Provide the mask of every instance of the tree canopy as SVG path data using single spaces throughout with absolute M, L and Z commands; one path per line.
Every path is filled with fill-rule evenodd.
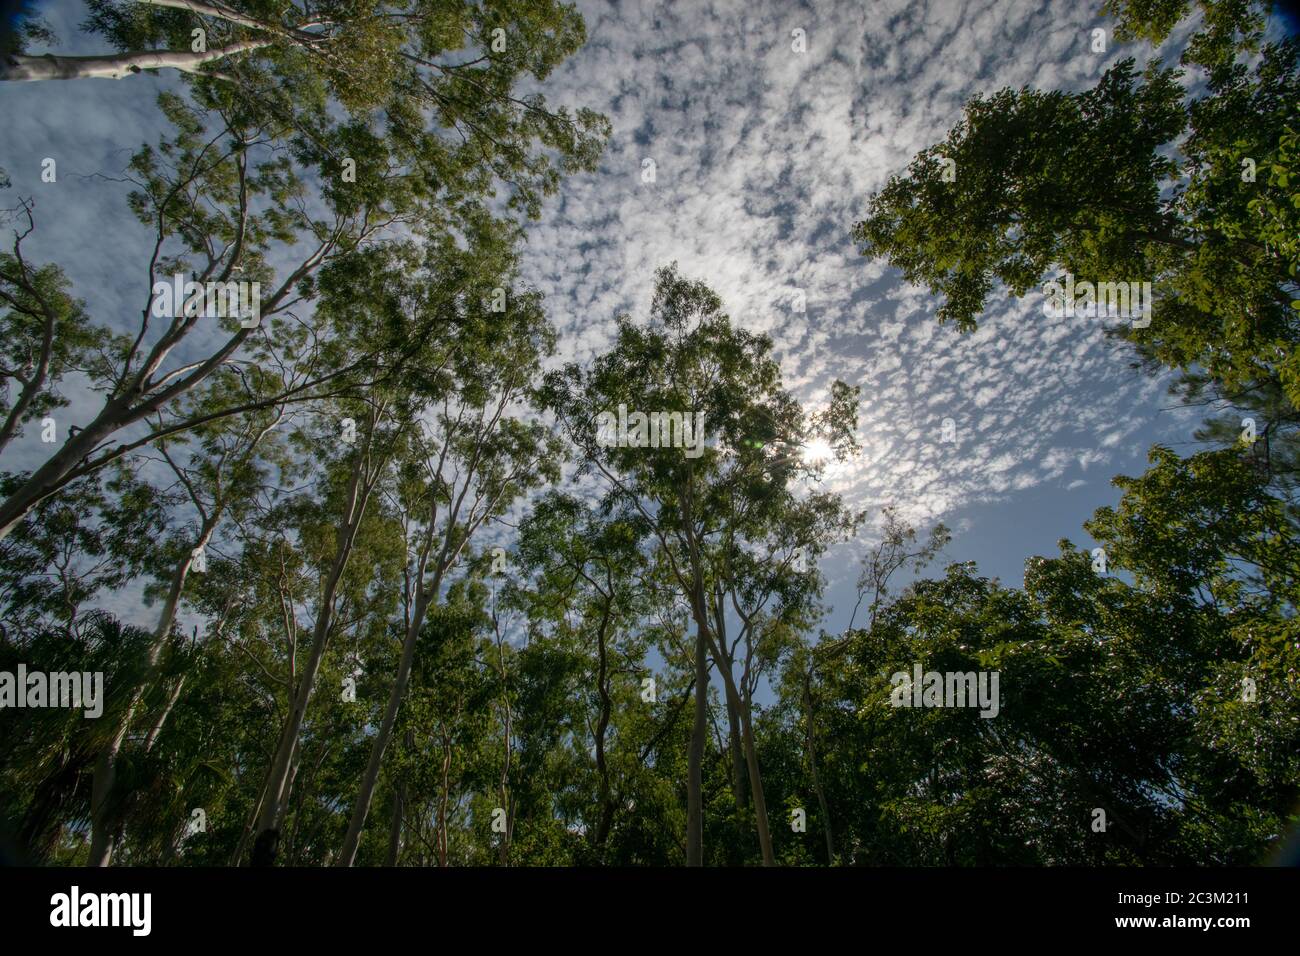
M 784 369 L 772 338 L 735 319 L 710 283 L 671 262 L 656 270 L 648 310 L 614 316 L 613 333 L 586 362 L 562 360 L 545 299 L 523 279 L 527 225 L 568 174 L 594 169 L 611 126 L 590 109 L 548 105 L 547 77 L 585 41 L 583 19 L 566 3 L 89 1 L 86 28 L 103 53 L 32 55 L 28 46 L 56 42 L 36 24 L 0 64 L 8 82 L 176 74 L 157 101 L 164 133 L 131 156 L 125 209 L 152 240 L 136 275 L 139 312 L 107 315 L 71 279 L 70 263 L 29 256 L 40 216 L 26 197 L 6 214 L 14 235 L 0 267 L 0 833 L 32 863 L 99 866 L 1230 865 L 1265 861 L 1300 820 L 1300 337 L 1299 46 L 1265 40 L 1266 4 L 1108 0 L 1120 36 L 1158 44 L 1193 15 L 1197 26 L 1177 66 L 1119 60 L 1088 90 L 1008 89 L 972 98 L 956 126 L 867 199 L 851 238 L 941 301 L 936 317 L 970 332 L 992 306 L 1052 282 L 1151 283 L 1150 314 L 1111 329 L 1141 367 L 1176 370 L 1181 398 L 1207 406 L 1195 454 L 1152 446 L 1145 472 L 1113 478 L 1114 496 L 1052 554 L 1025 556 L 1023 582 L 1010 585 L 946 554 L 954 534 L 944 522 L 920 526 L 898 500 L 864 512 L 827 477 L 858 455 L 860 384 L 836 380 L 808 401 Z M 828 632 L 828 574 L 855 562 L 856 601 L 844 627 Z

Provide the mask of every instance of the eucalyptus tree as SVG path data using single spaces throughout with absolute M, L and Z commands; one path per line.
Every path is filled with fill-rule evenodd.
M 533 216 L 566 171 L 593 168 L 610 129 L 607 119 L 587 109 L 550 108 L 537 87 L 586 41 L 584 21 L 573 5 L 550 0 L 522 5 L 449 4 L 440 0 L 418 0 L 414 3 L 268 3 L 258 0 L 88 0 L 89 16 L 83 27 L 113 49 L 89 56 L 29 55 L 20 48 L 6 53 L 0 64 L 0 80 L 23 81 L 100 77 L 122 79 L 147 71 L 173 70 L 186 81 L 197 102 L 236 112 L 244 123 L 298 139 L 299 157 L 329 178 L 350 161 L 360 184 L 370 175 L 372 188 L 391 176 L 439 194 L 448 207 L 489 190 L 494 180 L 510 188 L 510 206 Z
M 771 357 L 771 340 L 732 326 L 718 297 L 702 283 L 683 279 L 673 267 L 658 270 L 650 324 L 643 327 L 620 315 L 614 345 L 586 371 L 572 364 L 547 376 L 547 403 L 580 453 L 582 470 L 601 478 L 611 505 L 636 511 L 657 541 L 680 594 L 688 604 L 697 633 L 696 727 L 692 744 L 692 769 L 688 782 L 688 864 L 702 865 L 700 770 L 708 680 L 704 660 L 726 661 L 713 618 L 713 581 L 727 581 L 723 563 L 754 528 L 774 527 L 792 502 L 786 486 L 811 466 L 801 446 L 834 448 L 838 455 L 851 451 L 856 420 L 856 391 L 837 382 L 830 407 L 811 419 L 781 385 L 779 366 Z M 764 863 L 774 864 L 757 755 L 750 745 L 745 757 Z M 728 697 L 740 701 L 735 677 L 727 666 L 718 667 Z
M 336 622 L 335 599 L 347 579 L 357 537 L 368 524 L 375 498 L 410 483 L 410 456 L 421 446 L 421 417 L 432 402 L 474 389 L 474 342 L 481 345 L 496 314 L 491 310 L 509 283 L 514 260 L 514 233 L 489 216 L 479 215 L 466 223 L 474 228 L 459 238 L 434 234 L 421 243 L 376 245 L 321 271 L 321 311 L 349 333 L 337 337 L 325 355 L 337 367 L 365 349 L 382 350 L 386 361 L 400 355 L 403 375 L 354 385 L 318 408 L 321 413 L 304 453 L 337 462 L 339 482 L 329 505 L 337 514 L 333 544 L 325 546 L 321 585 L 310 627 L 311 635 L 304 667 L 290 672 L 292 702 L 284 718 L 257 815 L 253 861 L 267 864 L 275 859 L 281 820 L 289 805 L 301 732 Z M 399 500 L 392 505 L 392 533 L 400 538 L 411 533 Z M 412 598 L 408 565 L 405 591 L 396 577 L 388 579 L 393 601 Z M 417 343 L 405 337 L 412 321 L 426 331 Z M 536 305 L 526 296 L 518 296 L 515 303 L 531 314 Z M 361 580 L 372 580 L 363 568 Z M 412 605 L 405 605 L 409 622 Z
M 246 860 L 250 840 L 254 865 L 278 860 L 323 859 L 336 845 L 333 832 L 337 809 L 323 813 L 319 800 L 340 801 L 342 790 L 319 790 L 337 777 L 362 741 L 359 708 L 348 698 L 362 695 L 373 677 L 367 672 L 397 610 L 397 579 L 401 572 L 400 536 L 392 515 L 379 505 L 374 487 L 387 481 L 383 460 L 394 435 L 392 428 L 378 427 L 371 439 L 363 405 L 321 408 L 315 426 L 292 436 L 308 457 L 308 481 L 299 477 L 292 488 L 273 488 L 268 504 L 243 526 L 237 549 L 203 575 L 205 611 L 216 619 L 222 645 L 243 670 L 238 694 L 259 717 L 238 762 L 248 796 L 239 843 L 230 862 Z M 345 411 L 356 415 L 356 443 L 350 446 L 339 438 Z
M 1300 276 L 1300 207 L 1295 198 L 1300 111 L 1300 40 L 1263 43 L 1262 28 L 1269 3 L 1206 3 L 1182 62 L 1199 77 L 1154 62 L 1140 73 L 1129 58 L 1108 68 L 1094 88 L 1080 92 L 1007 89 L 972 99 L 945 140 L 923 150 L 873 197 L 852 233 L 864 255 L 886 258 L 908 279 L 943 297 L 936 316 L 968 332 L 1000 288 L 1019 298 L 1049 278 L 1062 290 L 1077 276 L 1082 315 L 1104 315 L 1112 306 L 1120 319 L 1110 331 L 1135 345 L 1142 363 L 1178 370 L 1185 399 L 1237 411 L 1235 427 L 1218 432 L 1220 438 L 1243 434 L 1242 412 L 1256 417 L 1249 437 L 1268 429 L 1272 450 L 1293 471 L 1300 399 Z M 1114 0 L 1122 36 L 1160 42 L 1191 9 L 1192 3 L 1149 4 Z M 1117 288 L 1150 283 L 1149 311 L 1141 315 Z
M 951 540 L 951 534 L 944 522 L 935 523 L 923 544 L 917 544 L 917 529 L 901 517 L 897 505 L 888 505 L 882 511 L 882 526 L 880 530 L 880 539 L 863 559 L 857 582 L 857 597 L 847 630 L 852 630 L 862 601 L 869 595 L 867 628 L 871 627 L 878 611 L 887 600 L 890 582 L 898 571 L 910 566 L 913 573 L 918 573 L 931 563 Z
M 725 699 L 731 726 L 733 775 L 738 777 L 742 768 L 734 761 L 737 749 L 744 755 L 758 812 L 767 804 L 757 770 L 759 748 L 752 702 L 763 678 L 776 676 L 782 664 L 798 667 L 803 635 L 814 626 L 821 613 L 820 598 L 824 582 L 818 563 L 830 545 L 853 537 L 864 516 L 846 511 L 836 494 L 815 493 L 801 500 L 792 498 L 783 505 L 778 521 L 761 531 L 750 529 L 748 547 L 738 548 L 731 542 L 721 550 L 720 567 L 713 583 L 715 631 L 723 659 L 720 668 L 730 674 L 738 663 L 741 669 L 736 682 L 724 681 Z M 730 646 L 727 642 L 728 618 L 733 613 L 737 632 Z M 811 735 L 807 739 L 810 760 L 814 760 Z M 823 801 L 823 818 L 830 819 Z M 733 739 L 739 733 L 739 749 Z
M 332 548 L 327 546 L 319 597 L 316 603 L 306 661 L 290 687 L 291 700 L 267 774 L 265 793 L 260 806 L 253 855 L 254 863 L 266 865 L 276 859 L 282 821 L 288 808 L 293 785 L 293 771 L 301 742 L 300 736 L 335 627 L 339 597 L 356 550 L 359 536 L 369 517 L 369 506 L 377 487 L 387 477 L 394 448 L 401 439 L 401 425 L 391 422 L 391 402 L 382 395 L 342 405 L 342 411 L 357 410 L 358 419 L 342 418 L 326 432 L 336 441 L 336 428 L 347 429 L 350 421 L 356 429 L 356 448 L 347 450 L 333 476 L 341 480 L 326 494 L 336 529 Z M 373 572 L 369 567 L 359 570 L 363 580 L 368 580 Z
M 266 448 L 276 443 L 274 433 L 285 417 L 283 405 L 233 418 L 216 418 L 173 441 L 159 440 L 157 450 L 197 521 L 197 530 L 187 519 L 178 535 L 165 547 L 170 564 L 161 579 L 162 601 L 139 679 L 114 691 L 126 701 L 117 711 L 112 732 L 96 760 L 92 796 L 90 865 L 109 865 L 122 804 L 113 792 L 118 754 L 138 714 L 144 695 L 161 676 L 164 651 L 172 636 L 187 580 L 197 564 L 201 573 L 206 567 L 207 550 L 228 511 L 243 512 L 247 489 L 262 479 L 284 452 Z M 243 393 L 248 381 L 229 370 L 212 377 L 199 392 L 185 398 L 185 403 L 195 405 L 194 417 L 202 417 L 206 408 L 221 408 L 232 393 Z M 150 748 L 187 680 L 183 674 L 175 679 L 165 706 L 151 722 L 144 746 Z M 199 447 L 185 454 L 187 438 Z
M 165 91 L 159 103 L 176 133 L 135 155 L 128 172 L 131 208 L 155 235 L 143 283 L 150 291 L 135 328 L 124 331 L 106 320 L 108 343 L 59 285 L 55 267 L 26 262 L 18 248 L 0 264 L 0 286 L 7 304 L 20 310 L 25 331 L 4 361 L 5 375 L 22 386 L 10 412 L 10 431 L 30 415 L 87 341 L 98 345 L 92 385 L 105 396 L 102 407 L 0 503 L 0 537 L 40 500 L 134 449 L 198 423 L 181 415 L 153 428 L 132 428 L 150 420 L 229 361 L 294 365 L 300 372 L 282 398 L 307 399 L 342 377 L 370 381 L 397 373 L 368 350 L 341 367 L 317 365 L 334 331 L 304 312 L 314 299 L 314 273 L 401 226 L 450 235 L 469 228 L 489 201 L 508 219 L 536 215 L 565 172 L 593 168 L 609 130 L 605 119 L 587 110 L 550 109 L 539 92 L 525 92 L 582 44 L 583 21 L 571 7 L 555 3 L 508 8 L 356 5 L 271 9 L 262 3 L 94 3 L 88 26 L 124 52 L 101 59 L 7 54 L 3 75 L 10 79 L 130 74 L 146 66 L 186 69 L 189 95 Z M 154 285 L 176 275 L 211 289 L 257 283 L 239 315 L 217 321 L 184 292 L 180 307 L 157 309 Z M 260 398 L 246 398 L 221 415 L 262 407 Z M 417 348 L 425 328 L 398 329 Z M 223 334 L 204 336 L 210 324 Z
M 731 725 L 733 774 L 739 786 L 742 766 L 734 760 L 738 751 L 756 762 L 757 747 L 753 711 L 754 697 L 764 677 L 771 676 L 800 649 L 802 635 L 812 629 L 821 613 L 820 600 L 824 582 L 818 563 L 832 544 L 853 538 L 865 515 L 849 512 L 835 493 L 815 492 L 799 499 L 786 490 L 787 499 L 766 526 L 744 527 L 733 511 L 731 526 L 719 549 L 718 568 L 712 582 L 713 622 L 723 660 L 720 665 L 729 672 L 741 665 L 734 692 L 726 685 L 726 704 Z M 728 618 L 735 621 L 735 638 L 728 642 Z M 738 526 L 746 539 L 742 547 L 735 538 Z
M 530 630 L 549 626 L 558 637 L 567 637 L 579 643 L 584 657 L 593 663 L 592 686 L 585 690 L 581 740 L 590 739 L 596 782 L 593 808 L 583 810 L 584 829 L 596 860 L 604 860 L 621 804 L 620 794 L 635 761 L 618 732 L 621 727 L 620 712 L 635 706 L 644 685 L 634 677 L 643 671 L 647 645 L 640 626 L 647 613 L 650 597 L 643 583 L 650 561 L 643 549 L 644 525 L 636 512 L 601 516 L 574 495 L 556 492 L 538 499 L 521 527 L 517 548 L 519 573 L 534 578 L 515 597 L 528 613 Z
M 419 640 L 406 699 L 400 713 L 386 767 L 393 798 L 386 863 L 445 867 L 472 862 L 467 803 L 475 787 L 488 786 L 498 768 L 496 748 L 490 743 L 500 729 L 496 704 L 501 692 L 491 657 L 482 583 L 461 579 L 449 591 L 446 602 L 429 609 Z M 395 667 L 401 652 L 400 642 L 388 642 L 385 670 Z
M 76 481 L 62 499 L 44 502 L 16 528 L 14 534 L 0 541 L 0 632 L 18 643 L 41 631 L 58 630 L 72 637 L 82 628 L 85 610 L 156 570 L 157 554 L 153 538 L 164 530 L 173 498 L 142 479 L 137 468 L 123 466 Z M 0 491 L 22 481 L 21 477 L 0 473 Z
M 258 624 L 280 624 L 289 704 L 278 722 L 279 731 L 256 807 L 252 861 L 264 865 L 276 859 L 283 820 L 290 806 L 304 723 L 336 628 L 340 602 L 352 590 L 354 599 L 371 587 L 382 546 L 363 548 L 371 557 L 357 568 L 351 564 L 362 540 L 378 534 L 370 505 L 377 489 L 389 474 L 392 457 L 402 438 L 403 391 L 371 383 L 342 391 L 331 400 L 314 402 L 311 415 L 292 436 L 301 460 L 296 470 L 314 461 L 321 484 L 318 499 L 304 499 L 290 495 L 272 511 L 286 511 L 291 523 L 285 530 L 276 518 L 269 530 L 280 541 L 265 549 L 279 554 L 281 572 L 268 578 L 279 583 L 275 596 L 282 610 L 267 621 L 258 615 L 243 620 L 260 631 Z M 409 244 L 371 247 L 352 261 L 333 263 L 321 273 L 321 312 L 349 326 L 352 333 L 331 343 L 328 361 L 344 364 L 369 341 L 394 347 L 387 331 L 414 307 L 408 288 L 394 282 L 394 275 L 419 263 L 419 255 Z M 320 576 L 305 626 L 305 658 L 299 666 L 299 621 L 292 587 L 286 582 L 285 546 L 308 546 Z
M 514 502 L 530 490 L 559 478 L 559 445 L 540 421 L 515 407 L 527 402 L 535 389 L 541 361 L 553 349 L 554 333 L 544 317 L 539 293 L 514 292 L 502 311 L 492 311 L 500 290 L 511 285 L 501 274 L 484 271 L 464 274 L 465 300 L 454 333 L 437 344 L 424 342 L 426 369 L 403 380 L 412 404 L 404 420 L 406 441 L 396 462 L 397 502 L 406 539 L 406 571 L 402 586 L 404 629 L 402 652 L 357 796 L 339 862 L 344 867 L 353 864 L 384 758 L 406 691 L 421 629 L 430 606 L 439 601 L 445 584 L 476 533 L 488 522 L 505 514 Z
M 65 376 L 77 373 L 92 374 L 97 350 L 107 342 L 106 330 L 89 325 L 83 303 L 68 295 L 69 280 L 56 265 L 35 266 L 28 262 L 22 250 L 23 243 L 34 230 L 33 203 L 25 201 L 8 218 L 21 219 L 20 228 L 15 229 L 11 252 L 0 253 L 0 302 L 5 310 L 0 319 L 0 338 L 6 343 L 4 364 L 0 366 L 0 412 L 4 415 L 0 428 L 0 453 L 29 424 L 68 404 L 67 399 L 57 388 Z
M 150 258 L 142 267 L 143 302 L 135 327 L 126 332 L 106 318 L 97 323 L 80 307 L 70 310 L 65 297 L 44 294 L 53 267 L 32 265 L 15 250 L 0 277 L 6 300 L 38 313 L 51 354 L 62 354 L 86 339 L 96 344 L 87 385 L 103 399 L 87 423 L 56 425 L 54 450 L 0 502 L 0 537 L 36 505 L 76 480 L 149 444 L 217 418 L 262 409 L 329 391 L 325 385 L 368 367 L 365 353 L 333 366 L 324 356 L 335 330 L 314 325 L 294 311 L 315 296 L 312 278 L 322 265 L 342 258 L 399 216 L 394 207 L 407 203 L 400 189 L 383 188 L 369 196 L 347 198 L 310 211 L 304 200 L 304 186 L 290 159 L 264 130 L 241 126 L 233 115 L 196 108 L 173 95 L 163 94 L 164 109 L 175 130 L 154 147 L 146 147 L 134 155 L 126 178 L 135 186 L 129 198 L 133 213 L 155 233 Z M 222 368 L 238 369 L 255 379 L 257 369 L 287 369 L 285 387 L 268 396 L 253 379 L 219 408 L 183 409 L 180 401 Z M 5 344 L 30 356 L 31 334 Z M 47 373 L 40 388 L 50 391 L 59 383 Z M 271 259 L 291 262 L 277 274 Z M 20 359 L 16 354 L 5 363 L 13 368 Z M 281 259 L 281 246 L 295 250 Z

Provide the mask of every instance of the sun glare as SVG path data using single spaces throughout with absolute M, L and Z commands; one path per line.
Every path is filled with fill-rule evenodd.
M 824 439 L 819 438 L 811 441 L 803 447 L 802 456 L 804 462 L 811 465 L 821 464 L 833 457 L 833 450 L 828 442 Z

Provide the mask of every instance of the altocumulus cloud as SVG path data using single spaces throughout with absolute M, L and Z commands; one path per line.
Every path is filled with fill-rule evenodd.
M 1118 58 L 1158 55 L 1148 47 L 1109 44 L 1105 55 L 1090 51 L 1091 29 L 1104 25 L 1087 5 L 991 2 L 871 3 L 578 4 L 587 21 L 588 45 L 548 82 L 548 96 L 603 110 L 615 131 L 599 173 L 570 179 L 530 234 L 526 277 L 545 293 L 568 359 L 584 360 L 609 345 L 616 313 L 646 314 L 656 267 L 676 259 L 686 275 L 707 280 L 720 293 L 735 323 L 773 336 L 788 384 L 807 402 L 822 401 L 835 377 L 863 387 L 862 458 L 828 475 L 827 484 L 861 507 L 893 501 L 913 520 L 953 517 L 964 508 L 1051 481 L 1064 489 L 1092 466 L 1103 470 L 1116 449 L 1136 454 L 1176 423 L 1170 415 L 1152 426 L 1164 382 L 1135 374 L 1102 334 L 1102 324 L 1043 317 L 1036 299 L 993 301 L 979 332 L 965 336 L 934 323 L 935 300 L 886 266 L 859 257 L 849 235 L 870 194 L 958 121 L 967 98 L 1009 85 L 1082 90 Z M 955 427 L 956 441 L 941 441 L 945 418 Z M 653 161 L 654 182 L 645 182 L 645 161 Z
M 946 136 L 970 96 L 1008 86 L 1087 88 L 1114 60 L 1131 55 L 1142 61 L 1162 51 L 1110 43 L 1104 55 L 1090 51 L 1090 30 L 1104 25 L 1090 6 L 1067 2 L 818 2 L 612 3 L 583 1 L 589 43 L 546 82 L 548 100 L 603 111 L 615 132 L 598 173 L 568 178 L 529 233 L 524 278 L 547 295 L 548 310 L 561 332 L 559 360 L 586 359 L 609 346 L 618 312 L 646 314 L 656 267 L 676 259 L 685 275 L 706 280 L 720 293 L 735 323 L 772 335 L 788 383 L 807 403 L 822 401 L 835 377 L 862 386 L 861 458 L 831 471 L 825 482 L 859 508 L 895 502 L 910 519 L 959 521 L 964 510 L 1045 484 L 1066 492 L 1139 459 L 1151 440 L 1187 434 L 1183 416 L 1156 416 L 1163 382 L 1134 373 L 1094 322 L 1044 317 L 1036 299 L 994 301 L 978 333 L 964 336 L 934 323 L 935 300 L 884 265 L 859 258 L 849 235 L 869 196 L 920 149 Z M 160 133 L 154 96 L 176 80 L 166 75 L 119 81 L 0 85 L 0 107 L 9 130 L 0 154 L 18 192 L 37 197 L 41 225 L 27 247 L 34 257 L 62 262 L 94 315 L 135 315 L 147 290 L 140 279 L 148 235 L 128 217 L 119 175 L 131 152 Z M 86 10 L 80 0 L 59 0 L 41 7 L 66 52 L 92 52 L 102 46 L 75 31 Z M 61 156 L 59 188 L 40 190 L 39 167 L 42 156 Z M 93 398 L 73 393 L 69 419 L 81 420 Z M 30 434 L 11 468 L 41 452 Z M 646 160 L 654 164 L 654 182 L 645 182 Z M 956 438 L 944 442 L 945 419 Z

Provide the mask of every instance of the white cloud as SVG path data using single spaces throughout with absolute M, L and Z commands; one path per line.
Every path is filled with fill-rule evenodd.
M 613 121 L 613 137 L 598 173 L 570 177 L 529 233 L 524 275 L 546 295 L 565 359 L 585 360 L 610 346 L 616 313 L 647 314 L 655 268 L 677 259 L 684 274 L 709 281 L 737 323 L 772 336 L 789 385 L 810 402 L 837 377 L 863 387 L 862 457 L 834 483 L 857 508 L 896 502 L 911 520 L 956 519 L 964 509 L 1104 464 L 1122 442 L 1148 432 L 1163 383 L 1129 371 L 1095 323 L 1043 318 L 1036 296 L 1019 302 L 994 298 L 978 333 L 964 336 L 934 320 L 936 302 L 925 290 L 908 285 L 883 263 L 860 258 L 849 236 L 871 193 L 904 168 L 916 151 L 946 136 L 970 96 L 1024 84 L 1065 89 L 1088 87 L 1115 58 L 1149 52 L 1112 43 L 1104 56 L 1087 48 L 1094 8 L 1073 3 L 987 2 L 756 3 L 749 0 L 667 4 L 582 1 L 589 43 L 546 82 L 548 101 L 602 110 Z M 122 186 L 77 175 L 120 170 L 132 150 L 156 137 L 155 91 L 170 81 L 143 76 L 119 82 L 0 84 L 0 105 L 9 126 L 0 157 L 19 191 L 38 195 L 42 224 L 31 251 L 63 263 L 97 314 L 123 314 L 138 295 L 143 231 L 116 227 L 126 219 Z M 43 155 L 62 156 L 59 188 L 39 192 L 32 165 Z M 80 3 L 63 0 L 50 9 L 65 41 L 85 12 Z M 791 50 L 790 31 L 806 30 L 807 53 Z M 806 292 L 807 312 L 792 312 L 791 289 Z M 656 182 L 642 183 L 641 162 L 656 160 Z M 945 418 L 954 419 L 958 442 L 940 441 Z M 1186 425 L 1185 414 L 1161 422 L 1171 433 Z M 76 396 L 71 418 L 89 409 L 88 396 Z

